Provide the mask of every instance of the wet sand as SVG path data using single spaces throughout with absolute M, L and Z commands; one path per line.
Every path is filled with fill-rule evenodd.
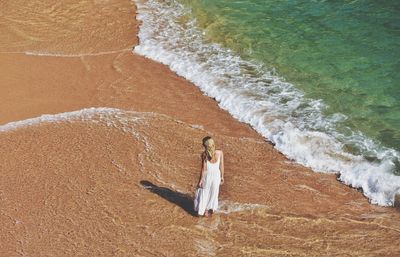
M 0 127 L 0 168 L 0 256 L 297 256 L 400 256 L 400 247 L 396 243 L 400 235 L 400 213 L 391 208 L 373 206 L 356 190 L 340 184 L 333 175 L 315 173 L 286 159 L 249 127 L 235 120 L 212 100 L 203 95 L 195 86 L 174 74 L 167 67 L 132 53 L 131 49 L 137 42 L 138 25 L 135 19 L 135 7 L 131 1 L 80 1 L 61 4 L 54 1 L 0 3 L 0 124 L 29 119 L 45 114 L 52 114 L 52 122 Z M 221 212 L 208 219 L 193 217 L 190 200 L 198 178 L 201 140 L 205 135 L 213 135 L 226 157 L 226 182 L 221 189 Z M 115 109 L 91 109 L 62 118 L 62 114 L 93 107 L 106 107 Z

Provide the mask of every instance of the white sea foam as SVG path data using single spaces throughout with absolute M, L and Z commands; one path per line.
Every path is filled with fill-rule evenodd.
M 98 123 L 100 122 L 106 125 L 122 129 L 125 132 L 129 132 L 133 133 L 132 124 L 139 121 L 139 120 L 143 120 L 143 116 L 147 114 L 153 115 L 149 113 L 141 113 L 132 111 L 128 111 L 112 108 L 88 108 L 80 110 L 69 112 L 54 114 L 46 114 L 38 117 L 12 122 L 8 123 L 0 126 L 0 132 L 5 132 L 19 129 L 25 127 L 32 126 L 36 126 L 41 124 L 50 123 L 65 122 L 78 121 Z
M 249 211 L 261 208 L 267 208 L 267 206 L 262 205 L 258 204 L 244 203 L 233 202 L 225 200 L 224 201 L 220 201 L 219 206 L 219 210 L 218 208 L 217 213 L 221 213 L 228 214 L 232 213 L 237 212 Z
M 98 56 L 112 54 L 130 51 L 133 49 L 119 49 L 117 50 L 105 51 L 101 52 L 89 53 L 69 54 L 63 53 L 50 52 L 36 51 L 25 51 L 17 52 L 19 51 L 4 52 L 0 52 L 0 54 L 21 54 L 33 56 L 55 57 L 75 58 L 79 57 Z
M 263 136 L 274 143 L 277 149 L 291 159 L 316 171 L 339 173 L 339 179 L 346 184 L 363 189 L 363 193 L 369 198 L 372 203 L 386 206 L 393 205 L 395 193 L 400 193 L 400 177 L 393 174 L 395 163 L 399 161 L 400 154 L 394 150 L 383 147 L 357 132 L 338 133 L 337 124 L 347 118 L 343 115 L 337 114 L 327 117 L 322 114 L 325 105 L 321 100 L 306 99 L 302 92 L 261 66 L 242 59 L 229 50 L 205 40 L 202 31 L 196 27 L 196 21 L 192 19 L 180 19 L 190 12 L 174 0 L 155 0 L 141 1 L 136 1 L 138 9 L 137 19 L 141 21 L 139 36 L 140 44 L 133 49 L 137 53 L 167 65 L 176 73 L 191 81 L 207 95 L 216 99 L 221 107 L 229 112 L 238 120 L 250 124 Z M 345 145 L 351 145 L 360 150 L 359 155 L 349 153 L 344 150 Z M 367 160 L 365 156 L 369 157 L 372 161 Z

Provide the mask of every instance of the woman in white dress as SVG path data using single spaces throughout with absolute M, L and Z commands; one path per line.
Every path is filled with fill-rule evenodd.
M 202 167 L 198 184 L 198 187 L 194 201 L 194 208 L 199 216 L 209 216 L 218 209 L 218 200 L 219 188 L 224 182 L 224 165 L 223 152 L 220 150 L 216 150 L 214 140 L 208 136 L 203 139 L 203 145 L 205 149 L 202 155 Z

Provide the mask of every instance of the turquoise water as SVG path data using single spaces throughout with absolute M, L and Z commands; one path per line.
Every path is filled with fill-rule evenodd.
M 399 74 L 399 23 L 396 14 L 400 6 L 390 2 L 370 2 L 275 1 L 179 0 L 137 0 L 138 12 L 137 18 L 141 23 L 138 35 L 140 43 L 134 49 L 135 53 L 145 56 L 169 66 L 171 70 L 190 81 L 206 95 L 215 99 L 220 107 L 228 112 L 235 118 L 250 125 L 289 159 L 319 172 L 334 172 L 343 183 L 362 190 L 372 203 L 387 206 L 393 205 L 395 194 L 400 194 L 400 156 L 399 145 L 400 136 Z
M 347 116 L 346 120 L 340 123 L 337 129 L 344 133 L 350 128 L 353 131 L 359 131 L 387 147 L 400 150 L 400 1 L 312 1 L 308 0 L 282 1 L 249 0 L 245 1 L 220 0 L 181 0 L 180 2 L 191 9 L 200 27 L 204 29 L 206 38 L 233 50 L 244 58 L 258 61 L 271 70 L 275 70 L 279 75 L 304 92 L 306 97 L 323 100 L 327 107 L 323 110 L 326 115 L 334 113 L 341 113 Z M 356 151 L 350 144 L 349 149 Z

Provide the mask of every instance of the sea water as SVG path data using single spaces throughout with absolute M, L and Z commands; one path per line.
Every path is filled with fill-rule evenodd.
M 220 107 L 228 111 L 236 118 L 251 125 L 287 157 L 316 171 L 337 173 L 339 180 L 354 187 L 361 188 L 371 202 L 381 205 L 392 205 L 395 193 L 400 193 L 400 74 L 400 1 L 279 1 L 251 0 L 241 1 L 219 0 L 165 0 L 138 1 L 138 19 L 142 22 L 139 33 L 140 44 L 135 48 L 135 52 L 168 65 L 173 71 L 191 81 L 205 93 L 219 102 Z

